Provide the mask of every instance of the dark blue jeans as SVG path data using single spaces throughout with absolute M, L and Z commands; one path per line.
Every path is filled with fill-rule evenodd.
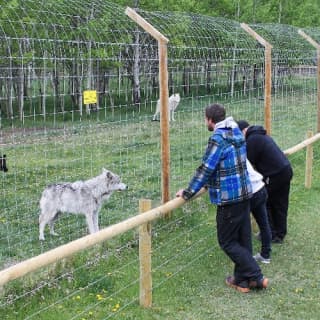
M 261 280 L 263 276 L 260 268 L 252 255 L 251 229 L 250 216 L 250 200 L 245 201 L 229 205 L 219 206 L 217 208 L 217 214 L 216 218 L 217 222 L 217 233 L 219 245 L 234 263 L 234 275 L 236 283 L 245 282 L 252 280 L 257 281 Z
M 254 193 L 252 198 L 250 200 L 250 205 L 252 214 L 256 221 L 260 231 L 261 241 L 261 255 L 265 258 L 270 258 L 271 248 L 271 243 L 272 237 L 271 230 L 269 222 L 268 214 L 266 205 L 268 196 L 267 191 L 265 187 L 264 187 L 258 191 L 259 192 Z

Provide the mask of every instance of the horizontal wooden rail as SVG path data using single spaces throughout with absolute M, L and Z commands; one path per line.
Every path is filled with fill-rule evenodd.
M 284 152 L 286 155 L 290 155 L 304 148 L 320 139 L 320 133 L 318 133 L 316 134 L 310 138 L 307 139 L 300 143 L 295 146 L 285 150 Z
M 149 222 L 156 220 L 171 211 L 182 206 L 186 202 L 182 197 L 177 197 L 158 207 L 118 223 L 105 228 L 93 234 L 91 234 L 51 250 L 37 256 L 21 262 L 15 265 L 1 271 L 0 274 L 0 287 L 13 280 L 21 277 L 31 272 L 70 256 L 78 252 L 93 246 L 97 244 L 112 238 L 125 232 Z M 194 198 L 198 197 L 204 193 L 207 189 L 202 189 Z

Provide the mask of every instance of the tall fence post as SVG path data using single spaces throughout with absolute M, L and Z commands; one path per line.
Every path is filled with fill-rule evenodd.
M 305 187 L 309 189 L 311 188 L 312 180 L 312 176 L 313 158 L 313 144 L 311 144 L 306 147 L 306 160 L 305 179 Z M 313 136 L 313 132 L 312 131 L 308 131 L 307 137 L 310 138 Z
M 140 305 L 147 308 L 152 306 L 152 286 L 151 253 L 151 223 L 149 222 L 144 224 L 139 227 L 139 248 L 140 270 Z M 139 202 L 139 210 L 141 214 L 151 209 L 151 200 L 141 199 Z
M 300 35 L 314 47 L 316 48 L 317 52 L 317 132 L 320 132 L 320 44 L 318 43 L 308 35 L 300 29 L 299 28 L 298 32 Z
M 170 41 L 164 36 L 149 23 L 139 15 L 131 8 L 127 7 L 125 13 L 134 21 L 147 32 L 158 41 L 159 61 L 159 76 L 160 98 L 160 102 L 161 110 L 160 115 L 161 137 L 161 151 L 162 169 L 161 174 L 162 180 L 162 203 L 165 203 L 170 200 L 170 188 L 169 190 L 170 182 L 170 155 L 169 122 L 169 116 L 168 103 L 169 103 L 168 86 L 167 54 L 167 43 Z
M 163 40 L 158 40 L 159 52 L 159 68 L 160 90 L 160 98 L 161 110 L 160 114 L 161 136 L 161 144 L 162 166 L 161 176 L 162 186 L 162 203 L 169 201 L 170 197 L 170 150 L 169 127 L 169 117 L 168 94 L 168 82 L 167 59 L 167 42 Z
M 249 34 L 257 40 L 265 49 L 265 76 L 264 97 L 264 101 L 265 123 L 265 127 L 268 134 L 271 135 L 271 121 L 272 117 L 271 106 L 271 99 L 272 77 L 272 45 L 269 43 L 252 29 L 245 23 L 240 23 L 241 27 Z
M 271 97 L 272 79 L 272 46 L 268 44 L 265 47 L 265 84 L 264 93 L 265 121 L 265 127 L 269 135 L 271 135 L 272 115 Z

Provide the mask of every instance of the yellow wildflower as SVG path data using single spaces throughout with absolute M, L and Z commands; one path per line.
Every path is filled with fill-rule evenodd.
M 103 300 L 103 296 L 99 294 L 97 294 L 96 297 L 98 301 Z

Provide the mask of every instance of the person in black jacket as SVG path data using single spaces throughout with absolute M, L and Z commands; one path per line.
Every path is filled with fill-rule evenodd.
M 263 175 L 268 193 L 267 207 L 272 234 L 272 243 L 282 243 L 287 233 L 287 219 L 289 200 L 290 184 L 293 174 L 291 165 L 288 159 L 275 142 L 267 133 L 265 129 L 261 126 L 250 126 L 248 122 L 244 120 L 239 120 L 238 125 L 246 138 L 247 148 L 247 158 L 259 173 Z

